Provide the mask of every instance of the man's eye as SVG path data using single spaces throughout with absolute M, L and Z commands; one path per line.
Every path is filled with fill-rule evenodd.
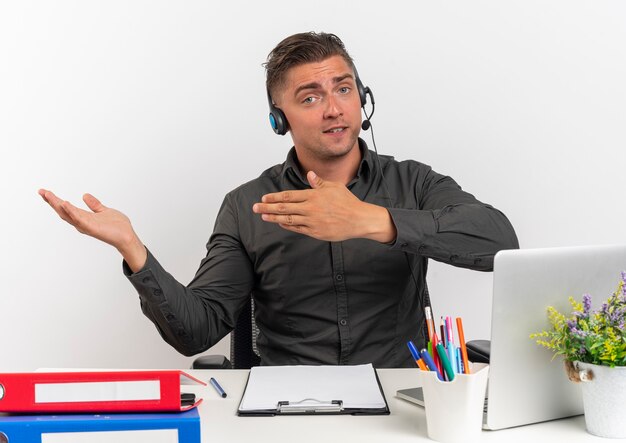
M 313 103 L 315 99 L 313 98 L 315 97 L 306 97 L 303 101 L 304 104 L 309 104 Z
M 343 87 L 339 89 L 339 92 L 342 94 L 347 94 L 350 90 L 350 88 L 348 87 Z

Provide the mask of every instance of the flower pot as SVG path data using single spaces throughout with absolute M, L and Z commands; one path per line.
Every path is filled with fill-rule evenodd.
M 574 367 L 578 373 L 581 381 L 586 428 L 589 433 L 602 437 L 615 438 L 626 438 L 626 394 L 626 367 L 611 367 L 575 361 Z

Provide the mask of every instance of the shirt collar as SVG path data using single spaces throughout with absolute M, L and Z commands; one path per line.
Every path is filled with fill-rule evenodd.
M 292 147 L 289 152 L 283 166 L 281 174 L 282 179 L 292 181 L 295 179 L 301 184 L 308 188 L 309 186 L 306 177 L 302 175 L 296 152 L 295 147 Z M 347 186 L 350 186 L 362 178 L 368 178 L 372 171 L 375 171 L 374 164 L 374 160 L 371 153 L 363 139 L 359 138 L 358 141 L 359 148 L 361 152 L 361 161 L 355 177 L 350 182 Z

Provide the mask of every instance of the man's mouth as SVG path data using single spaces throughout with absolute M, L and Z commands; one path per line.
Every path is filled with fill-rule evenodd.
M 335 127 L 337 128 L 332 128 L 328 130 L 322 132 L 327 133 L 338 133 L 342 132 L 346 129 L 348 129 L 345 127 Z

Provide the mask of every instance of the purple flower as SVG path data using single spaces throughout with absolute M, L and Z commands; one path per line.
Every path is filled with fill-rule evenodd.
M 616 326 L 624 322 L 624 316 L 626 312 L 624 306 L 615 305 L 611 302 L 605 310 L 603 305 L 603 311 L 602 313 L 607 324 L 611 326 Z
M 623 324 L 624 320 L 624 316 L 625 312 L 623 307 L 622 307 L 614 309 L 609 315 L 607 320 L 610 324 L 615 325 Z
M 571 332 L 574 332 L 572 331 L 576 330 L 577 322 L 571 319 L 567 321 L 567 325 Z
M 583 297 L 583 305 L 584 311 L 585 316 L 588 316 L 590 312 L 591 308 L 591 295 L 589 294 L 584 294 Z
M 570 329 L 570 335 L 572 338 L 579 339 L 584 339 L 589 335 L 589 331 L 584 331 L 578 328 L 577 326 L 578 326 L 576 322 L 572 320 L 568 320 L 567 324 L 569 329 Z

